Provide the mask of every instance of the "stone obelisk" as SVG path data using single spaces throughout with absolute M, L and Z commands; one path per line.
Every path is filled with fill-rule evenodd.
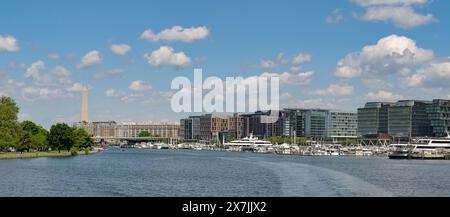
M 88 88 L 86 87 L 84 87 L 82 93 L 82 106 L 81 121 L 88 122 L 89 118 L 88 117 Z

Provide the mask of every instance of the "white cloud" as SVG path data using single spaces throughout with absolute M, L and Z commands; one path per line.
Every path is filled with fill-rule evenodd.
M 157 42 L 161 40 L 170 41 L 175 41 L 190 42 L 207 38 L 209 35 L 209 30 L 206 26 L 185 28 L 180 26 L 175 26 L 171 28 L 163 30 L 157 34 L 153 33 L 150 29 L 144 31 L 141 35 L 141 39 L 147 40 L 150 41 Z
M 105 91 L 104 94 L 105 96 L 110 97 L 119 97 L 124 96 L 124 93 L 121 91 L 113 89 L 109 89 Z
M 378 101 L 396 101 L 400 100 L 404 98 L 402 95 L 394 94 L 390 92 L 386 91 L 379 91 L 377 92 L 370 92 L 366 95 L 365 99 L 369 100 Z
M 13 36 L 8 35 L 4 37 L 5 36 L 0 35 L 0 52 L 2 51 L 11 52 L 15 52 L 19 50 L 19 47 L 16 38 Z
M 354 87 L 350 85 L 346 84 L 333 84 L 328 87 L 329 88 L 314 91 L 313 94 L 323 96 L 345 96 L 352 95 L 354 91 Z
M 282 53 L 278 53 L 275 59 L 276 60 L 261 60 L 260 62 L 260 66 L 263 68 L 271 68 L 276 67 L 280 65 L 283 65 L 288 63 L 288 60 L 284 58 L 284 54 Z
M 376 45 L 372 45 L 366 46 L 359 52 L 349 54 L 338 62 L 335 75 L 339 77 L 348 78 L 363 76 L 368 76 L 388 74 L 394 74 L 402 72 L 415 65 L 420 64 L 433 59 L 433 52 L 430 50 L 423 49 L 416 46 L 416 42 L 404 36 L 391 35 L 379 40 Z
M 143 91 L 152 89 L 152 87 L 144 82 L 145 81 L 137 80 L 135 81 L 134 81 L 130 84 L 129 89 L 135 91 Z
M 15 81 L 14 79 L 9 78 L 6 74 L 0 73 L 0 96 L 7 95 L 14 95 L 18 89 L 24 86 L 24 83 Z
M 111 45 L 111 48 L 110 48 L 113 53 L 119 55 L 124 55 L 130 51 L 131 51 L 131 46 L 130 46 L 126 44 L 115 44 Z
M 102 59 L 99 52 L 100 51 L 94 50 L 89 52 L 84 56 L 82 57 L 81 61 L 78 65 L 78 68 L 85 69 L 83 68 L 88 68 L 95 65 L 100 64 L 102 61 Z
M 157 50 L 153 51 L 149 56 L 149 54 L 145 54 L 145 58 L 148 62 L 148 63 L 153 65 L 155 66 L 159 66 L 170 65 L 178 67 L 183 67 L 188 65 L 191 63 L 191 59 L 183 52 L 174 52 L 173 48 L 166 46 L 162 46 Z
M 375 78 L 362 78 L 361 81 L 364 85 L 370 88 L 379 89 L 385 89 L 392 88 L 392 84 L 389 83 L 381 79 Z
M 45 88 L 27 87 L 23 89 L 23 97 L 28 100 L 44 99 L 48 99 L 61 98 L 65 97 L 65 95 L 63 91 L 59 89 L 52 89 L 44 87 Z
M 383 21 L 392 23 L 396 26 L 401 28 L 408 29 L 427 24 L 433 21 L 434 19 L 432 14 L 420 14 L 415 11 L 414 6 L 422 6 L 428 3 L 428 0 L 353 0 L 356 4 L 362 7 L 367 11 L 361 16 L 355 16 L 367 21 Z
M 280 74 L 276 73 L 265 72 L 261 74 L 261 76 L 266 77 L 279 76 L 280 82 L 283 84 L 302 85 L 306 85 L 310 83 L 315 73 L 312 70 L 308 72 L 292 73 L 288 72 L 284 72 Z
M 416 5 L 420 6 L 425 4 L 428 3 L 428 0 L 351 0 L 356 3 L 360 6 L 365 7 L 381 5 Z
M 330 15 L 326 17 L 325 22 L 329 24 L 336 24 L 342 22 L 344 20 L 344 16 L 341 14 L 341 10 L 339 9 L 337 9 L 333 11 Z
M 62 66 L 57 66 L 52 69 L 51 68 L 51 73 L 52 73 L 58 76 L 66 77 L 70 77 L 72 74 L 69 70 Z
M 66 90 L 74 92 L 79 92 L 83 91 L 83 90 L 85 86 L 82 84 L 78 82 L 74 83 L 73 83 L 71 87 Z
M 419 69 L 413 74 L 407 78 L 407 85 L 410 87 L 416 87 L 439 88 L 450 88 L 449 84 L 450 82 L 450 60 L 446 61 L 432 63 Z
M 118 76 L 124 73 L 124 70 L 122 69 L 114 69 L 109 71 L 103 72 L 101 72 L 94 74 L 93 78 L 96 79 L 102 79 L 112 77 Z
M 292 63 L 294 66 L 298 66 L 304 63 L 310 62 L 312 59 L 312 55 L 310 54 L 298 54 L 298 55 L 293 57 L 292 59 Z
M 39 60 L 31 64 L 31 66 L 26 69 L 25 74 L 25 78 L 31 78 L 34 83 L 41 86 L 66 86 L 72 83 L 70 76 L 71 76 L 71 72 L 62 66 L 57 66 L 53 68 L 48 71 L 46 65 L 43 61 Z
M 396 26 L 402 28 L 408 29 L 427 24 L 433 21 L 434 19 L 432 14 L 425 14 L 427 15 L 416 13 L 412 7 L 407 6 L 397 7 L 385 6 L 380 7 L 372 7 L 367 9 L 364 15 L 361 16 L 361 19 L 368 21 L 381 21 L 392 22 Z

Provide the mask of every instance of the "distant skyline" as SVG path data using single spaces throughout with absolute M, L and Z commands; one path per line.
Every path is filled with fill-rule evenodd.
M 89 119 L 95 121 L 114 120 L 118 121 L 161 120 L 174 121 L 193 114 L 171 112 L 170 98 L 174 92 L 170 87 L 172 79 L 177 76 L 192 77 L 194 68 L 202 68 L 205 76 L 240 76 L 244 77 L 279 74 L 281 83 L 280 107 L 319 108 L 354 111 L 368 101 L 395 101 L 405 99 L 450 99 L 450 14 L 450 2 L 442 0 L 374 0 L 258 1 L 254 0 L 244 1 L 118 1 L 63 1 L 47 0 L 42 1 L 4 0 L 0 16 L 0 95 L 12 96 L 21 108 L 19 120 L 32 120 L 46 127 L 57 122 L 71 123 L 81 120 L 81 99 L 83 86 L 89 88 Z

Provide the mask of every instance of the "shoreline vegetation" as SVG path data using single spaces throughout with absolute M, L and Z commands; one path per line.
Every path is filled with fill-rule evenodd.
M 65 150 L 60 151 L 60 152 L 56 150 L 54 151 L 42 151 L 22 152 L 24 153 L 16 152 L 1 152 L 0 155 L 0 160 L 19 159 L 29 159 L 33 158 L 50 157 L 69 157 L 79 155 L 89 155 L 97 153 L 101 151 L 101 149 L 97 149 L 95 148 L 91 150 L 85 150 L 77 151 L 76 154 L 73 152 Z
M 100 151 L 95 146 L 92 135 L 82 128 L 71 127 L 63 123 L 56 123 L 48 130 L 30 120 L 18 121 L 19 108 L 13 99 L 5 96 L 0 96 L 0 159 L 18 159 L 40 157 L 55 157 L 74 156 L 80 154 L 88 154 Z

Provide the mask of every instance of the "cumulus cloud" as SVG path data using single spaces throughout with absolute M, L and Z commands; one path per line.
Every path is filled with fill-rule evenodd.
M 413 40 L 403 36 L 391 35 L 381 39 L 374 45 L 365 46 L 361 51 L 349 54 L 338 62 L 335 74 L 337 77 L 350 78 L 364 76 L 374 76 L 382 74 L 394 74 L 404 72 L 411 67 L 433 59 L 433 51 L 420 48 L 416 46 L 416 42 Z
M 13 36 L 9 36 L 11 35 L 4 36 L 0 35 L 0 52 L 2 51 L 11 52 L 15 52 L 19 50 L 19 47 L 16 38 Z
M 148 54 L 143 55 L 148 62 L 148 63 L 155 66 L 162 66 L 166 65 L 169 66 L 184 67 L 191 64 L 191 59 L 183 52 L 174 52 L 174 49 L 170 47 L 166 46 L 162 46 L 157 50 L 153 51 L 150 55 Z
M 140 38 L 148 41 L 157 42 L 162 40 L 167 41 L 173 41 L 192 42 L 192 41 L 204 39 L 208 37 L 210 32 L 208 28 L 204 26 L 198 27 L 194 27 L 186 28 L 179 26 L 173 26 L 172 28 L 163 30 L 156 34 L 150 29 L 146 30 L 141 34 Z
M 84 56 L 82 57 L 81 61 L 78 65 L 78 68 L 82 69 L 91 67 L 92 66 L 99 64 L 102 62 L 102 59 L 99 52 L 100 51 L 94 50 L 89 52 Z
M 134 81 L 130 84 L 129 89 L 135 91 L 143 91 L 152 89 L 152 87 L 144 82 L 145 81 L 139 80 L 135 80 L 137 81 Z
M 362 78 L 361 81 L 364 85 L 370 88 L 379 89 L 385 89 L 392 88 L 392 84 L 389 83 L 384 80 L 376 78 Z
M 449 84 L 450 82 L 450 60 L 445 61 L 434 62 L 427 65 L 419 69 L 414 73 L 407 78 L 407 85 L 410 87 L 416 87 L 439 88 L 450 88 Z
M 280 65 L 283 65 L 288 63 L 288 60 L 284 58 L 284 54 L 279 52 L 274 60 L 261 60 L 260 62 L 260 66 L 263 68 L 271 68 L 276 67 Z
M 302 53 L 297 55 L 292 58 L 292 65 L 297 66 L 298 66 L 304 63 L 310 62 L 312 59 L 312 55 L 310 54 L 305 54 L 307 53 L 303 54 Z
M 434 19 L 432 14 L 422 14 L 416 13 L 412 7 L 407 6 L 399 7 L 384 6 L 382 7 L 372 7 L 367 9 L 364 15 L 361 16 L 361 19 L 368 21 L 384 21 L 393 23 L 395 26 L 407 29 L 427 24 L 433 21 Z
M 130 51 L 131 51 L 132 47 L 126 44 L 115 44 L 111 45 L 111 48 L 110 48 L 113 53 L 119 55 L 124 55 Z
M 12 79 L 8 76 L 5 74 L 0 72 L 0 96 L 8 95 L 12 95 L 15 94 L 18 89 L 24 86 L 24 83 L 16 81 L 17 80 Z
M 428 0 L 353 0 L 356 4 L 362 7 L 367 11 L 361 16 L 359 18 L 366 21 L 383 21 L 392 23 L 396 26 L 401 28 L 408 29 L 427 24 L 434 20 L 433 14 L 420 14 L 415 11 L 414 6 L 422 6 L 428 3 Z
M 121 91 L 113 89 L 109 89 L 105 91 L 104 94 L 105 96 L 110 97 L 119 97 L 124 96 L 124 93 Z
M 260 75 L 266 77 L 279 76 L 280 82 L 283 84 L 302 85 L 306 85 L 310 83 L 314 75 L 314 71 L 310 71 L 306 72 L 296 73 L 284 72 L 280 74 L 276 73 L 274 73 L 264 72 L 264 73 Z
M 30 79 L 36 84 L 42 86 L 64 86 L 68 85 L 72 83 L 70 76 L 71 76 L 71 72 L 63 66 L 57 66 L 48 70 L 45 63 L 41 59 L 31 64 L 31 66 L 26 69 L 25 73 L 25 77 Z
M 337 9 L 333 11 L 330 15 L 326 17 L 325 22 L 329 24 L 336 24 L 342 22 L 344 20 L 344 16 L 341 14 L 341 10 L 339 9 Z
M 69 70 L 62 66 L 57 66 L 52 69 L 51 68 L 51 73 L 52 73 L 58 76 L 66 77 L 70 77 L 72 74 Z
M 313 94 L 323 96 L 345 96 L 352 95 L 354 91 L 354 87 L 350 85 L 346 84 L 332 84 L 327 88 L 314 91 Z
M 65 95 L 63 91 L 59 89 L 52 89 L 45 87 L 39 88 L 41 87 L 27 87 L 23 89 L 23 98 L 29 100 L 44 99 L 48 99 L 61 98 L 65 97 Z
M 351 0 L 360 6 L 365 7 L 381 5 L 417 5 L 419 6 L 428 3 L 428 0 Z
M 390 92 L 386 91 L 380 91 L 376 92 L 369 92 L 365 97 L 365 99 L 375 101 L 396 101 L 400 100 L 404 98 L 402 95 L 394 94 Z
M 84 85 L 78 82 L 74 83 L 73 83 L 71 87 L 67 88 L 68 91 L 76 92 L 80 92 L 84 90 L 83 89 L 86 87 Z

